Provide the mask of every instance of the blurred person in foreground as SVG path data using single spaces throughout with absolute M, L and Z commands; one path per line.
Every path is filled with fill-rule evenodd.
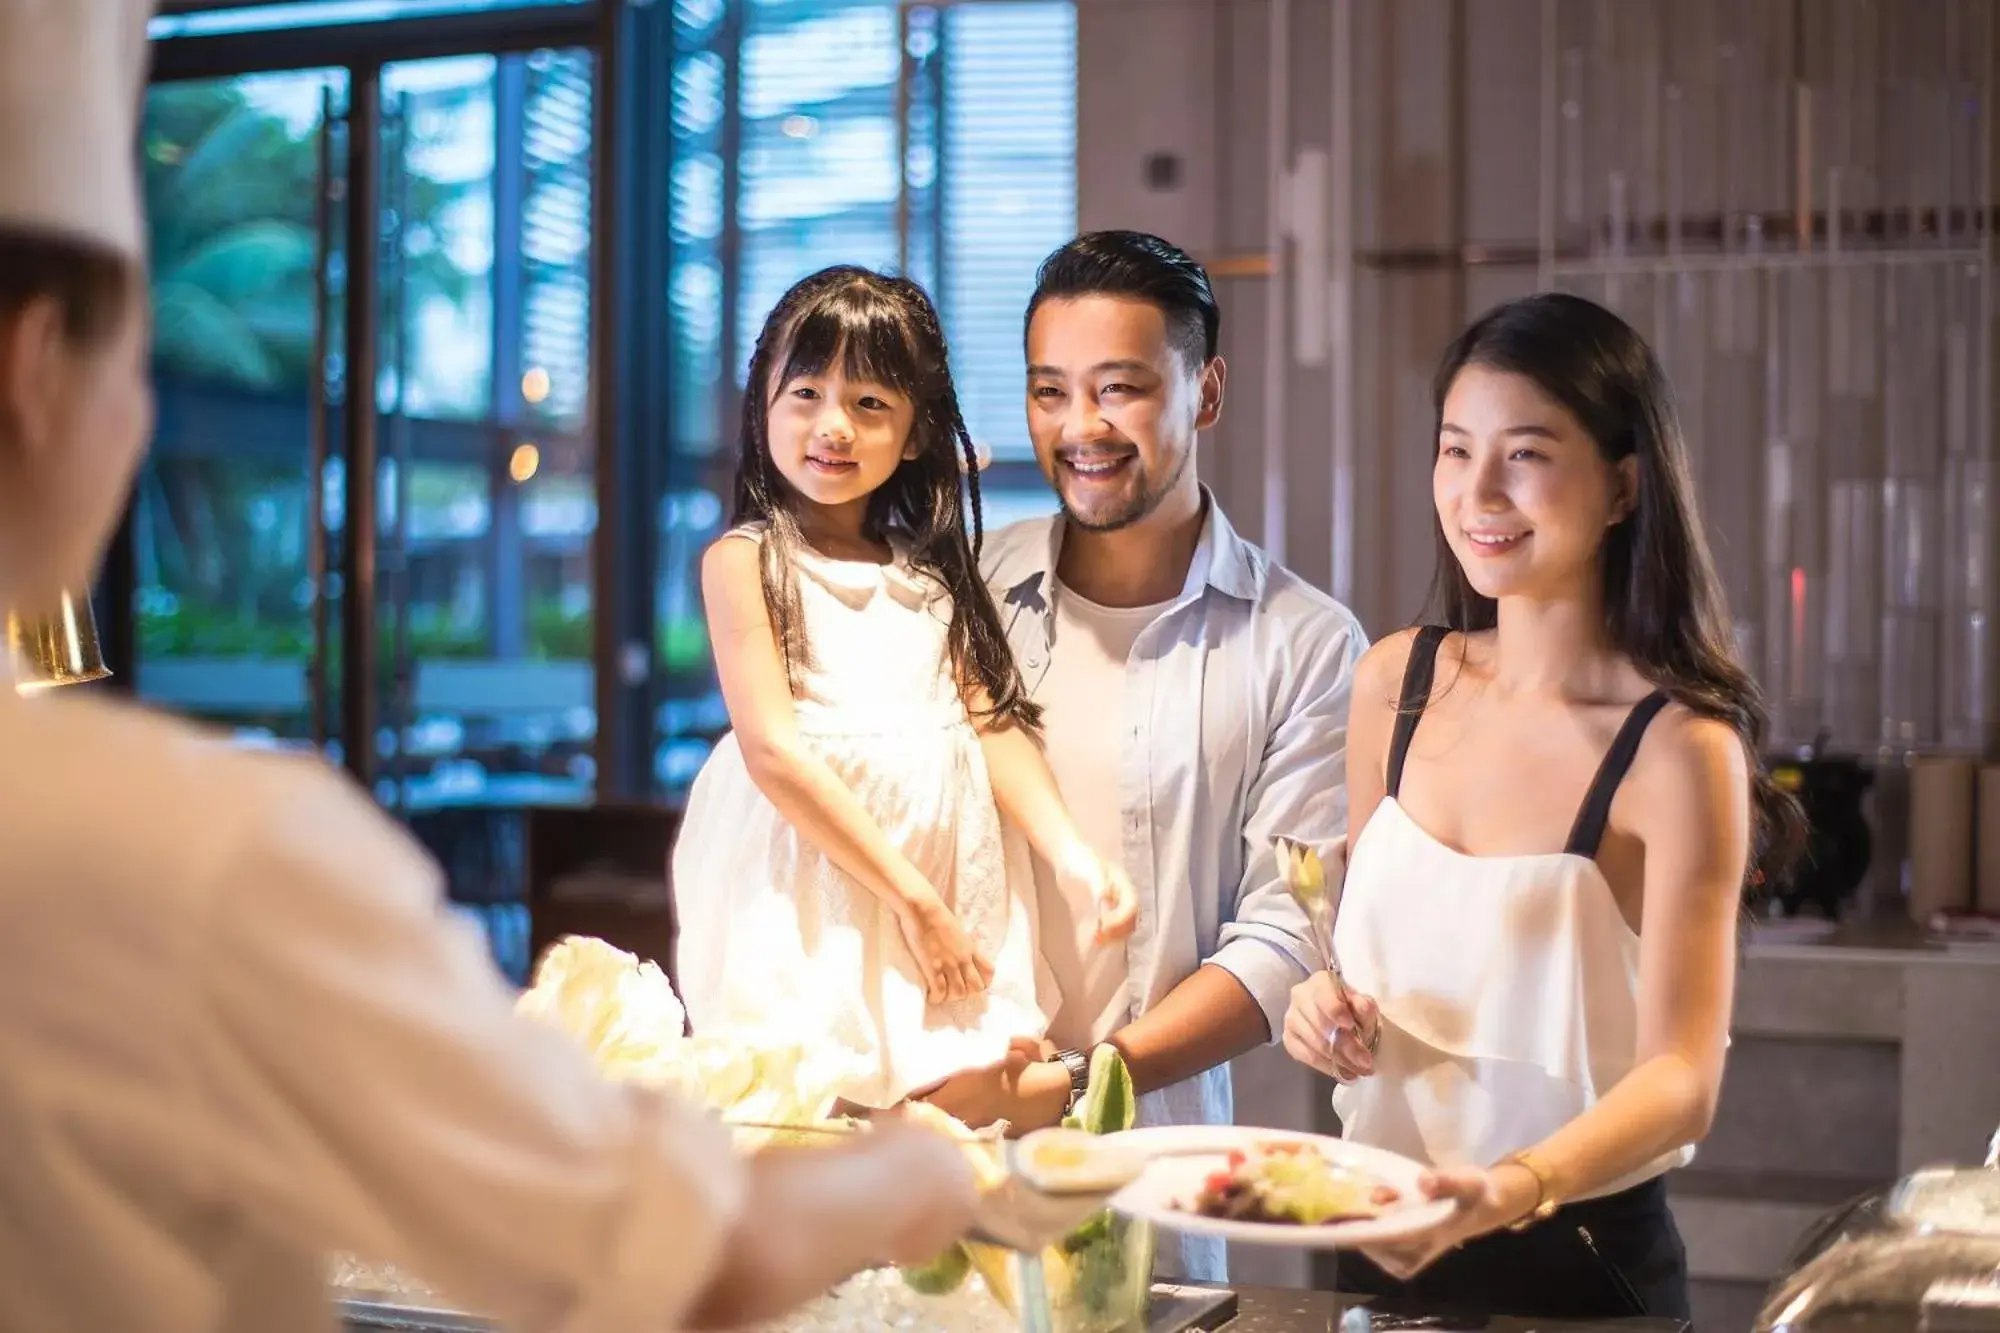
M 722 1125 L 670 1096 L 604 1081 L 572 1039 L 522 1018 L 475 931 L 443 910 L 438 873 L 412 839 L 320 760 L 234 750 L 177 721 L 80 692 L 22 698 L 0 664 L 0 1006 L 0 1131 L 11 1146 L 0 1172 L 0 1329 L 271 1330 L 335 1327 L 324 1276 L 330 1255 L 342 1251 L 412 1271 L 465 1307 L 520 1329 L 652 1329 L 744 1323 L 782 1313 L 872 1262 L 924 1259 L 956 1239 L 969 1219 L 974 1187 L 957 1149 L 940 1136 L 891 1124 L 844 1147 L 737 1156 Z M 0 607 L 35 607 L 88 583 L 119 516 L 150 430 L 147 285 L 134 153 L 149 7 L 143 0 L 0 0 Z

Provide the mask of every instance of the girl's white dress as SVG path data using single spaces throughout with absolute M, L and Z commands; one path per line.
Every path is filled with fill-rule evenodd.
M 680 923 L 676 970 L 693 1032 L 750 1028 L 837 1046 L 852 1056 L 853 1072 L 840 1093 L 858 1103 L 885 1107 L 956 1072 L 999 1061 L 1014 1037 L 1041 1037 L 1056 998 L 1036 947 L 1032 862 L 1024 839 L 1000 819 L 977 735 L 952 679 L 946 637 L 952 602 L 941 584 L 911 569 L 900 546 L 890 564 L 838 561 L 800 551 L 795 568 L 812 661 L 796 706 L 800 737 L 853 791 L 895 845 L 931 883 L 996 970 L 984 995 L 942 1006 L 928 1005 L 919 971 L 891 912 L 801 835 L 752 782 L 733 734 L 725 736 L 696 778 L 672 857 L 672 883 Z M 760 530 L 740 527 L 730 538 L 759 540 Z

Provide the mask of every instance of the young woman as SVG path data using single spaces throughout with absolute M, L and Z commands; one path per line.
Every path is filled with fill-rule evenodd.
M 1340 1257 L 1342 1288 L 1500 1314 L 1542 1317 L 1687 1316 L 1685 1257 L 1666 1202 L 1663 1173 L 1686 1160 L 1713 1117 L 1727 1039 L 1739 905 L 1755 848 L 1780 856 L 1797 841 L 1798 813 L 1758 770 L 1764 720 L 1756 688 L 1734 654 L 1729 616 L 1702 532 L 1667 384 L 1652 351 L 1618 316 L 1579 297 L 1547 293 L 1498 307 L 1449 348 L 1438 375 L 1434 483 L 1442 621 L 1379 643 L 1359 666 L 1349 732 L 1350 851 L 1335 947 L 1345 977 L 1318 974 L 1296 990 L 1284 1040 L 1293 1057 L 1342 1081 L 1334 1097 L 1347 1136 L 1434 1164 L 1430 1188 L 1459 1205 L 1440 1229 L 1407 1243 Z

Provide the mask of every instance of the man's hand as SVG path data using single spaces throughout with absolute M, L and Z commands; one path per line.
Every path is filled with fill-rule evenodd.
M 1043 1043 L 1035 1039 L 1017 1038 L 1008 1056 L 996 1064 L 959 1073 L 912 1097 L 937 1107 L 977 1130 L 1004 1120 L 1014 1133 L 1058 1125 L 1069 1099 L 1070 1085 L 1068 1071 L 1063 1065 L 1043 1059 Z

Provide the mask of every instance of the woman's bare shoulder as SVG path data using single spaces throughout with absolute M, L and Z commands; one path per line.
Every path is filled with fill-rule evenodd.
M 1362 656 L 1355 668 L 1354 697 L 1358 706 L 1365 702 L 1368 706 L 1392 710 L 1396 705 L 1402 683 L 1420 628 L 1412 627 L 1395 632 L 1372 644 Z
M 1737 731 L 1727 723 L 1674 702 L 1665 706 L 1647 729 L 1634 760 L 1629 781 L 1644 799 L 1633 804 L 1639 822 L 1652 827 L 1641 831 L 1677 836 L 1709 827 L 1718 809 L 1740 806 L 1747 810 L 1751 778 L 1751 759 Z

